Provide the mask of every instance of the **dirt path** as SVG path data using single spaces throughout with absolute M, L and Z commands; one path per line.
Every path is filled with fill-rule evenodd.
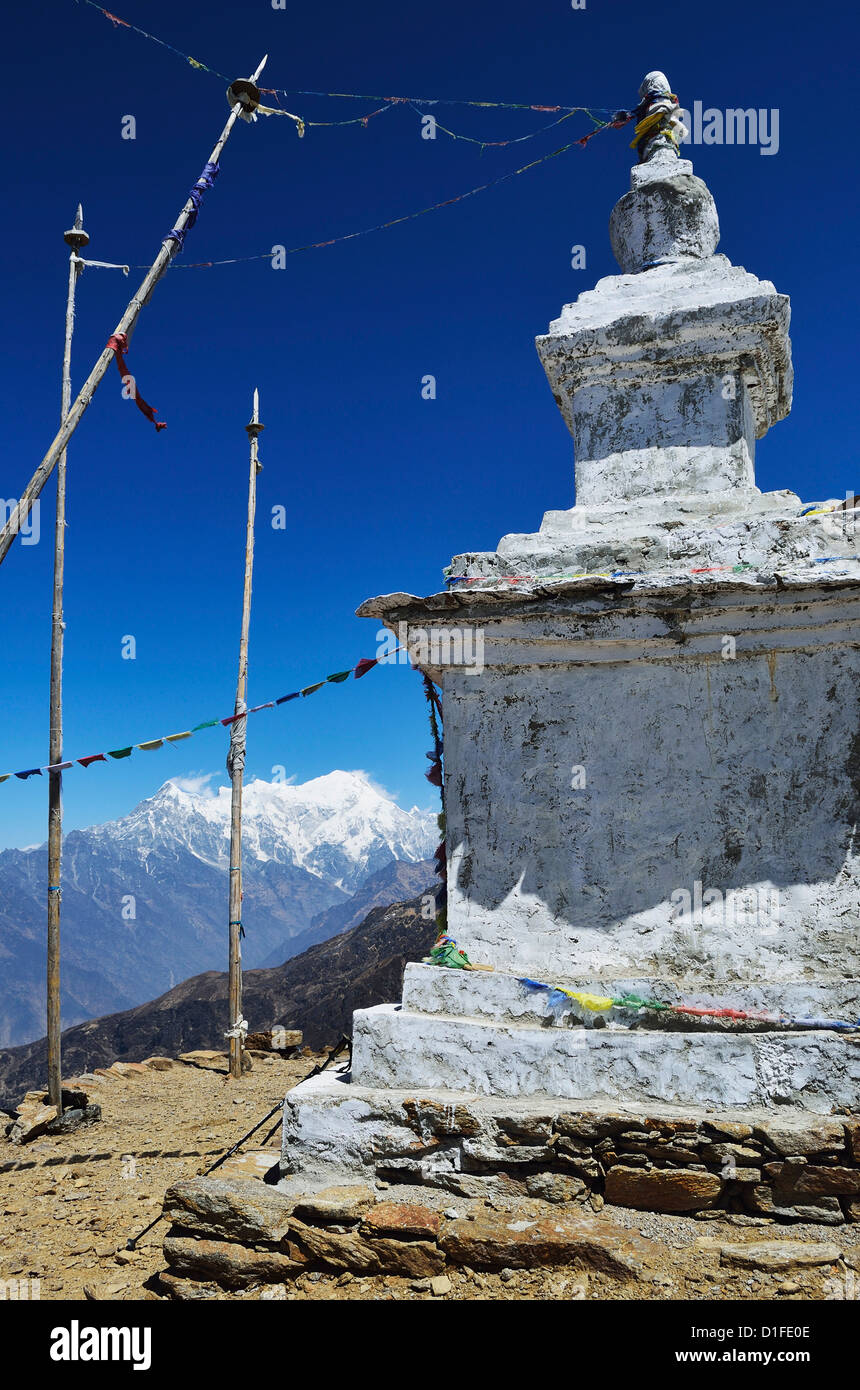
M 165 1267 L 161 1247 L 167 1225 L 160 1221 L 131 1253 L 124 1245 L 160 1213 L 163 1194 L 172 1181 L 201 1172 L 266 1114 L 313 1066 L 314 1058 L 272 1058 L 254 1061 L 254 1069 L 237 1084 L 219 1073 L 176 1064 L 170 1070 L 98 1077 L 86 1085 L 92 1099 L 102 1104 L 103 1122 L 73 1135 L 41 1139 L 20 1148 L 0 1138 L 0 1165 L 18 1163 L 13 1171 L 0 1172 L 0 1280 L 38 1280 L 41 1300 L 152 1299 L 160 1296 L 147 1283 Z M 778 1226 L 752 1218 L 701 1219 L 605 1208 L 600 1217 L 617 1225 L 620 1240 L 631 1231 L 653 1240 L 657 1259 L 645 1278 L 625 1285 L 607 1276 L 560 1268 L 535 1271 L 505 1270 L 495 1273 L 452 1270 L 449 1290 L 436 1295 L 427 1280 L 310 1273 L 296 1283 L 229 1293 L 211 1285 L 192 1288 L 195 1297 L 227 1299 L 425 1299 L 439 1296 L 462 1299 L 774 1299 L 780 1301 L 860 1298 L 860 1226 Z M 754 1244 L 762 1241 L 836 1247 L 839 1257 L 816 1264 L 773 1271 L 728 1266 L 720 1256 L 719 1243 Z M 477 1204 L 425 1189 L 408 1193 L 409 1198 L 465 1213 Z M 558 1213 L 560 1207 L 529 1202 L 529 1215 Z M 275 1162 L 280 1146 L 277 1132 L 266 1146 Z M 259 1152 L 268 1125 L 246 1147 Z

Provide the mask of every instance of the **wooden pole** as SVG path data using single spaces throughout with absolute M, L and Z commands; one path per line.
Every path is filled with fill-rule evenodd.
M 62 1113 L 60 973 L 60 888 L 62 829 L 62 773 L 49 772 L 47 946 L 47 1055 L 49 1101 Z M 55 765 L 62 760 L 63 740 L 62 717 L 62 674 L 64 629 L 63 608 L 66 474 L 66 449 L 58 457 L 54 560 L 50 686 L 49 764 Z M 64 233 L 64 240 L 70 248 L 62 380 L 61 422 L 67 418 L 71 400 L 71 351 L 74 322 L 76 283 L 82 267 L 79 258 L 80 251 L 90 240 L 83 228 L 82 208 L 79 204 L 73 227 Z
M 242 838 L 242 794 L 246 741 L 246 696 L 256 500 L 256 477 L 262 466 L 258 459 L 258 436 L 264 427 L 259 420 L 259 395 L 254 389 L 252 419 L 246 427 L 250 443 L 250 474 L 249 479 L 242 617 L 236 697 L 234 715 L 239 716 L 231 726 L 231 740 L 228 764 L 232 783 L 229 888 L 229 1013 L 230 1077 L 239 1079 L 242 1074 L 242 972 L 241 968 Z
M 64 420 L 50 447 L 0 533 L 0 564 L 5 557 L 14 539 L 29 516 L 32 505 L 41 492 L 88 406 L 114 355 L 113 347 L 106 347 L 101 353 Z M 114 332 L 131 335 L 141 311 L 179 247 L 173 239 L 164 243 L 136 293 L 130 301 Z M 236 120 L 247 106 L 238 99 L 233 106 L 228 120 L 209 158 L 209 163 L 217 164 Z M 176 230 L 185 230 L 195 210 L 193 201 L 189 196 L 175 224 Z M 250 80 L 255 83 L 266 62 L 266 54 Z

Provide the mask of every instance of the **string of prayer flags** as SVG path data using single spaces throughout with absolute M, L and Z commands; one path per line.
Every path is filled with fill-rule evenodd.
M 194 68 L 211 74 L 222 80 L 226 80 L 224 76 L 200 61 L 186 54 L 168 42 L 117 16 L 100 5 L 94 0 L 84 0 L 84 3 L 110 21 L 114 28 L 123 27 L 173 53 Z
M 429 782 L 440 789 L 441 809 L 436 821 L 442 838 L 434 851 L 434 869 L 440 883 L 435 895 L 435 919 L 441 939 L 445 935 L 447 924 L 447 854 L 443 758 L 444 750 L 441 700 L 433 682 L 426 673 L 421 673 L 424 692 L 428 707 L 428 716 L 434 748 L 426 754 L 431 764 L 425 775 Z
M 177 744 L 206 729 L 232 726 L 239 719 L 314 693 L 327 684 L 343 684 L 352 676 L 358 680 L 380 663 L 380 658 L 361 658 L 354 667 L 334 672 L 324 679 L 299 690 L 223 718 L 205 720 L 186 730 L 67 761 L 0 775 L 0 785 L 13 777 L 23 781 L 46 772 L 62 772 L 77 765 L 86 768 L 97 762 L 127 759 L 135 751 L 154 751 L 168 744 Z M 404 648 L 399 645 L 382 660 L 388 661 Z
M 619 111 L 615 113 L 610 121 L 603 123 L 597 124 L 595 129 L 579 139 L 577 142 L 579 146 L 584 147 L 598 134 L 603 130 L 612 129 L 620 129 L 632 119 L 632 114 L 625 111 Z
M 400 225 L 433 212 L 459 203 L 519 176 L 581 145 L 582 141 L 572 141 L 516 169 L 492 179 L 453 197 L 434 203 L 416 211 L 355 231 L 312 243 L 307 243 L 284 249 L 277 253 L 287 256 L 315 249 L 320 249 L 336 245 Z M 177 269 L 197 269 L 262 260 L 272 261 L 274 252 L 270 249 L 251 255 L 185 264 L 175 263 Z M 136 269 L 148 269 L 140 264 Z
M 603 121 L 599 118 L 587 107 L 576 107 L 568 109 L 556 120 L 546 124 L 534 131 L 504 140 L 487 140 L 456 132 L 442 124 L 434 114 L 430 118 L 434 123 L 434 129 L 440 131 L 452 139 L 477 145 L 482 152 L 487 148 L 501 148 L 533 139 L 556 127 L 579 113 L 586 114 L 593 122 L 595 129 L 576 143 L 583 145 L 602 129 L 608 128 L 611 123 Z M 409 106 L 425 121 L 428 117 L 428 113 L 422 110 L 415 101 L 409 101 Z M 425 101 L 424 105 L 432 105 L 436 103 Z M 549 110 L 561 108 L 544 108 Z M 370 115 L 378 114 L 373 111 Z
M 644 1010 L 690 1016 L 702 1019 L 718 1019 L 730 1022 L 745 1021 L 774 1024 L 788 1029 L 801 1028 L 845 1032 L 860 1031 L 860 1020 L 855 1022 L 824 1018 L 799 1018 L 768 1011 L 752 1011 L 726 1007 L 704 1007 L 680 1004 L 671 1004 L 630 993 L 619 996 L 602 996 L 586 991 L 574 991 L 551 985 L 525 977 L 519 977 L 519 983 L 531 991 L 545 992 L 550 1009 L 557 1014 L 569 999 L 588 1012 L 605 1013 L 613 1008 L 639 1012 Z M 449 964 L 448 960 L 434 960 L 435 964 Z
M 491 109 L 540 112 L 548 113 L 598 110 L 605 114 L 624 115 L 631 119 L 633 113 L 619 112 L 610 107 L 605 108 L 572 106 L 557 103 L 553 104 L 475 99 L 403 96 L 296 89 L 260 88 L 261 92 L 278 97 L 295 96 L 383 103 L 377 111 L 389 109 L 394 106 L 407 104 L 465 106 L 477 109 Z M 195 69 L 206 72 L 222 81 L 227 81 L 226 76 L 166 41 L 110 12 L 93 0 L 83 1 L 111 22 L 114 27 L 123 27 L 171 52 Z M 341 125 L 367 121 L 370 116 L 360 116 L 341 121 L 305 122 L 314 125 Z M 272 108 L 263 114 L 292 114 Z
M 126 333 L 112 334 L 107 343 L 107 347 L 114 350 L 115 358 L 121 378 L 125 387 L 131 384 L 135 403 L 140 411 L 154 424 L 157 432 L 167 428 L 166 422 L 160 422 L 155 419 L 156 412 L 154 408 L 149 405 L 139 393 L 135 378 L 130 372 L 124 355 L 128 350 L 128 339 Z

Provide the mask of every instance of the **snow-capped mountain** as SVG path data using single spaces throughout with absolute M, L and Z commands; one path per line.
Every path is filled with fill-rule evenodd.
M 143 1003 L 197 972 L 226 967 L 230 790 L 188 790 L 170 781 L 122 819 L 70 833 L 64 840 L 62 875 L 62 1025 Z M 350 899 L 369 878 L 394 861 L 414 862 L 431 857 L 439 834 L 433 813 L 401 808 L 363 773 L 337 771 L 300 785 L 250 781 L 243 797 L 243 958 L 249 969 L 278 954 L 289 955 L 289 940 L 307 930 L 315 918 Z M 26 1041 L 44 1033 L 44 955 L 46 846 L 0 852 L 0 1046 Z
M 255 779 L 243 788 L 243 862 L 287 864 L 306 870 L 330 885 L 352 893 L 372 874 L 393 860 L 417 861 L 431 856 L 438 837 L 435 815 L 415 809 L 404 811 L 363 773 L 336 771 L 299 785 Z M 224 785 L 211 794 L 194 793 L 168 780 L 153 797 L 141 802 L 128 817 L 90 830 L 94 843 L 135 844 L 144 865 L 149 854 L 158 849 L 182 847 L 212 866 L 226 865 L 229 853 L 231 788 Z

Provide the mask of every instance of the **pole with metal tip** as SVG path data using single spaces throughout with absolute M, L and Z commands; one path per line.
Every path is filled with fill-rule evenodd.
M 49 1100 L 62 1115 L 60 971 L 60 884 L 62 833 L 62 772 L 52 770 L 49 774 L 47 943 L 47 1060 Z M 63 737 L 62 722 L 62 674 L 64 629 L 63 606 L 66 481 L 66 452 L 64 448 L 57 461 L 57 475 L 50 682 L 49 764 L 54 766 L 62 760 Z M 82 207 L 79 203 L 73 227 L 64 233 L 64 240 L 70 248 L 62 380 L 61 421 L 66 421 L 71 401 L 71 351 L 74 322 L 76 283 L 82 268 L 78 253 L 89 243 L 89 236 L 83 229 Z
M 241 942 L 242 864 L 242 794 L 247 728 L 246 699 L 249 631 L 251 603 L 257 475 L 261 468 L 258 457 L 258 435 L 264 428 L 259 419 L 259 395 L 254 389 L 252 419 L 246 427 L 250 443 L 250 470 L 248 496 L 242 617 L 236 697 L 228 763 L 232 786 L 229 891 L 229 1071 L 231 1078 L 241 1078 L 243 1039 Z
M 29 517 L 32 504 L 40 494 L 88 406 L 114 355 L 114 348 L 110 346 L 103 350 L 69 410 L 60 430 L 0 532 L 0 564 L 5 557 L 15 537 Z M 114 332 L 115 337 L 121 334 L 131 335 L 141 311 L 178 249 L 176 240 L 168 239 L 163 243 L 159 253 L 127 307 Z M 211 153 L 208 163 L 217 164 L 237 118 L 253 108 L 253 103 L 243 89 L 241 100 L 235 100 L 226 124 Z M 194 200 L 189 196 L 175 224 L 175 230 L 182 232 L 193 222 L 196 211 Z M 250 81 L 253 85 L 262 71 L 266 61 L 266 54 Z

